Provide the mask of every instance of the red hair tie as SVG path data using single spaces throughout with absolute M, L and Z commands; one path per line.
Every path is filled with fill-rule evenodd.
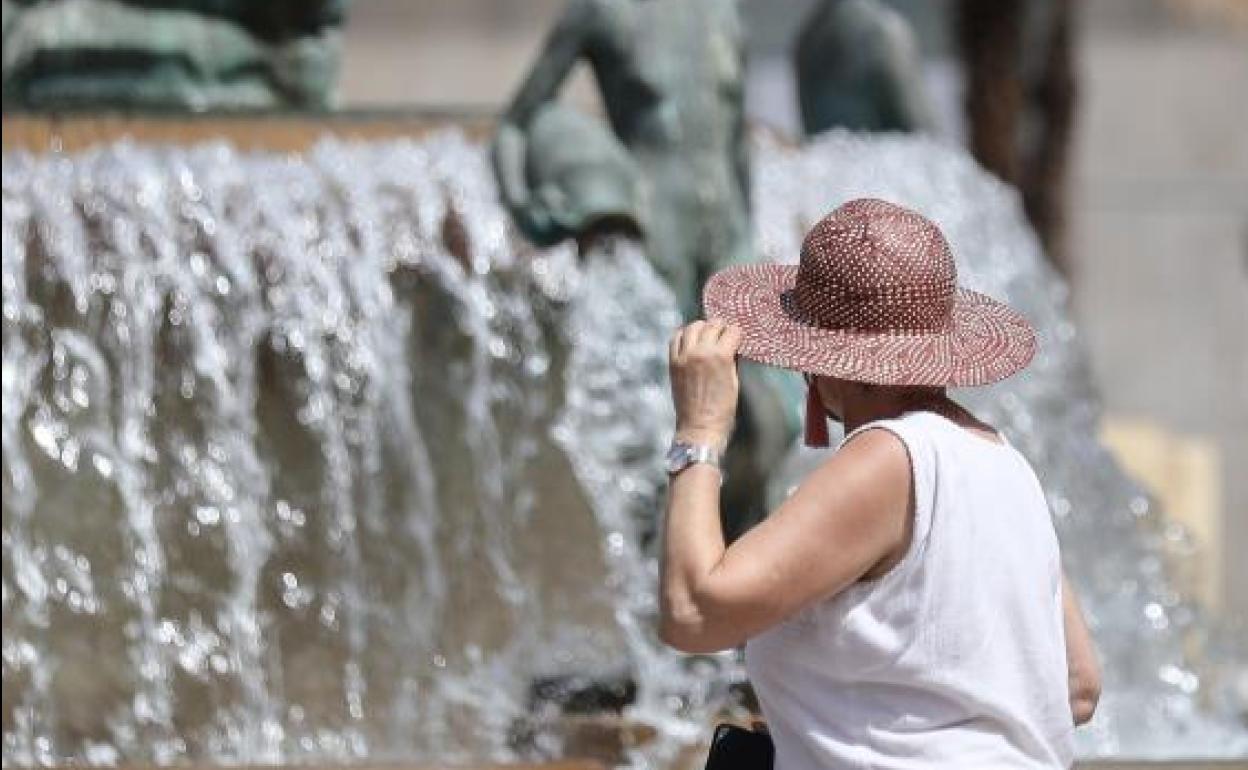
M 828 447 L 830 443 L 827 425 L 827 414 L 819 397 L 817 388 L 813 382 L 808 388 L 805 422 L 805 445 L 814 448 Z

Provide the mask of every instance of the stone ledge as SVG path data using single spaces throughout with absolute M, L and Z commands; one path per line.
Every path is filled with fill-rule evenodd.
M 20 150 L 36 153 L 55 151 L 76 152 L 126 139 L 140 143 L 188 145 L 216 141 L 227 141 L 240 149 L 282 152 L 303 152 L 327 135 L 343 141 L 371 141 L 417 138 L 454 125 L 476 140 L 489 136 L 494 119 L 481 114 L 452 111 L 404 111 L 396 110 L 312 113 L 280 112 L 217 112 L 202 114 L 134 112 L 62 112 L 5 114 L 3 118 L 2 146 L 5 152 Z

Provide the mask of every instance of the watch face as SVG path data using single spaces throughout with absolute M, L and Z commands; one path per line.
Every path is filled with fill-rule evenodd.
M 678 472 L 688 465 L 691 453 L 689 445 L 681 444 L 673 444 L 666 454 L 665 461 L 666 471 L 670 474 Z

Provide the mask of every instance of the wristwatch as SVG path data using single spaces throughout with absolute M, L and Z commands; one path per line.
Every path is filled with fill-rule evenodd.
M 703 463 L 710 464 L 722 473 L 720 451 L 713 446 L 689 443 L 677 440 L 673 440 L 665 458 L 665 465 L 668 475 L 674 475 L 695 463 Z

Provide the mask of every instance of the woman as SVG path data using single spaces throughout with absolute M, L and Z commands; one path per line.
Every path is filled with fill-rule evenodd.
M 1099 668 L 1075 597 L 1062 576 L 1057 542 L 1040 486 L 1030 466 L 1002 435 L 948 398 L 945 387 L 988 384 L 1024 368 L 1035 352 L 1034 333 L 1021 315 L 987 297 L 957 287 L 953 257 L 937 225 L 900 206 L 870 199 L 847 202 L 815 225 L 804 240 L 799 266 L 753 265 L 731 267 L 712 276 L 703 295 L 708 319 L 679 329 L 670 345 L 672 388 L 677 417 L 662 559 L 660 633 L 666 642 L 686 652 L 707 652 L 746 644 L 746 664 L 775 743 L 777 770 L 834 770 L 838 768 L 1049 768 L 1070 766 L 1073 727 L 1090 719 L 1099 694 Z M 807 443 L 826 443 L 826 417 L 845 423 L 847 438 L 773 514 L 726 549 L 720 532 L 718 455 L 727 444 L 737 396 L 736 355 L 807 374 Z

